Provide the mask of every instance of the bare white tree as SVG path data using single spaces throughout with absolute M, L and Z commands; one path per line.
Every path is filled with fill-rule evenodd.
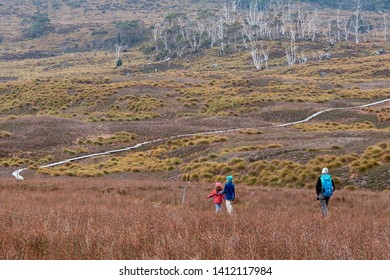
M 165 49 L 167 51 L 169 50 L 168 37 L 169 30 L 168 29 L 166 23 L 164 23 L 164 24 L 161 28 L 159 32 L 160 36 L 161 39 L 163 40 Z
M 259 16 L 259 11 L 257 6 L 253 0 L 250 4 L 249 9 L 249 11 L 244 14 L 244 17 L 250 27 L 251 26 L 257 25 Z
M 221 53 L 222 52 L 224 52 L 225 42 L 224 43 L 225 31 L 225 25 L 224 21 L 221 16 L 218 22 L 218 30 L 217 35 L 220 42 Z
M 205 32 L 207 36 L 210 40 L 210 48 L 213 48 L 218 39 L 218 22 L 214 21 L 216 20 L 208 19 L 205 25 Z
M 182 37 L 183 38 L 187 38 L 187 34 L 190 27 L 191 27 L 191 23 L 187 21 L 187 18 L 180 18 L 180 16 L 177 20 L 177 25 L 180 33 Z
M 247 43 L 247 39 L 248 37 L 249 41 L 253 41 L 251 40 L 252 34 L 250 29 L 252 28 L 248 25 L 247 26 L 244 22 L 242 32 L 242 41 L 245 48 L 246 50 L 248 47 Z
M 263 63 L 265 63 L 265 69 L 268 69 L 269 49 L 269 48 L 265 50 L 263 45 L 262 43 L 260 51 L 257 47 L 255 42 L 253 40 L 251 43 L 251 53 L 252 59 L 256 69 L 261 71 Z
M 262 18 L 261 19 L 256 27 L 256 33 L 257 37 L 265 39 L 272 39 L 272 32 L 269 21 Z M 283 25 L 281 25 L 281 28 L 283 28 Z
M 337 16 L 336 20 L 337 32 L 337 41 L 341 41 L 341 37 L 340 39 L 341 33 L 340 17 L 340 9 L 337 9 Z
M 314 42 L 316 37 L 317 31 L 317 26 L 319 22 L 319 20 L 318 11 L 316 10 L 309 19 L 308 24 L 308 36 L 312 38 L 310 39 Z
M 359 31 L 361 26 L 360 24 L 361 14 L 362 4 L 361 0 L 357 0 L 356 5 L 356 9 L 354 13 L 354 17 L 355 16 L 352 22 L 351 23 L 353 26 L 354 31 L 355 35 L 355 43 L 358 44 L 359 42 Z
M 304 51 L 302 51 L 300 57 L 299 55 L 298 62 L 301 64 L 307 64 L 305 63 L 309 60 L 308 59 L 304 53 Z
M 252 48 L 252 43 L 267 39 L 291 39 L 290 43 L 286 50 L 288 64 L 292 65 L 308 61 L 307 57 L 296 44 L 300 40 L 316 40 L 323 35 L 331 45 L 343 40 L 348 41 L 352 39 L 358 44 L 363 38 L 362 31 L 367 32 L 367 27 L 362 20 L 363 0 L 353 0 L 353 9 L 348 16 L 339 9 L 335 10 L 334 15 L 331 19 L 327 18 L 320 12 L 293 0 L 268 0 L 268 9 L 262 10 L 258 8 L 259 0 L 246 0 L 250 8 L 244 11 L 239 9 L 239 4 L 244 0 L 226 0 L 217 17 L 213 14 L 204 15 L 196 20 L 190 20 L 190 17 L 180 17 L 174 22 L 174 26 L 170 26 L 167 22 L 163 21 L 152 28 L 152 32 L 156 53 L 164 49 L 169 52 L 174 51 L 179 58 L 188 50 L 197 51 L 207 43 L 209 47 L 220 46 L 220 53 L 224 53 L 227 46 L 236 48 L 236 44 L 243 46 L 250 51 L 253 58 L 258 61 L 257 66 L 267 68 L 266 61 L 268 56 L 266 50 L 260 48 L 260 43 L 257 48 Z M 380 12 L 380 20 L 369 36 L 375 36 L 380 40 L 388 41 L 387 31 L 388 27 L 387 14 Z M 179 42 L 179 38 L 184 39 Z
M 348 19 L 344 19 L 343 23 L 344 29 L 344 39 L 345 41 L 349 41 L 349 36 L 351 32 L 350 27 L 348 21 Z
M 387 24 L 387 20 L 386 18 L 387 14 L 385 13 L 383 17 L 384 23 L 383 22 L 384 36 L 384 42 L 387 43 L 387 26 L 388 28 Z
M 224 7 L 222 15 L 225 23 L 229 25 L 230 25 L 236 21 L 237 10 L 239 3 L 240 5 L 241 0 L 230 0 L 229 3 L 224 5 Z
M 156 53 L 158 53 L 159 49 L 158 48 L 158 40 L 161 35 L 162 29 L 165 27 L 163 27 L 159 24 L 157 24 L 153 26 L 152 31 L 153 38 L 154 40 Z
M 330 19 L 328 22 L 328 31 L 325 35 L 326 37 L 326 41 L 333 45 L 334 44 L 336 39 L 334 38 L 335 36 L 334 37 L 333 26 L 333 20 Z
M 261 70 L 264 59 L 262 54 L 257 48 L 252 46 L 251 53 L 253 62 L 257 70 Z
M 231 8 L 232 14 L 233 18 L 232 16 L 233 24 L 236 20 L 237 12 L 237 9 L 241 1 L 242 0 L 230 0 L 231 2 Z
M 216 26 L 213 22 L 205 27 L 205 31 L 208 39 L 210 39 L 210 48 L 213 48 L 215 43 L 216 43 L 217 39 L 217 35 Z
M 292 5 L 291 0 L 288 0 L 287 9 L 287 18 L 289 22 L 291 21 L 292 7 Z M 282 7 L 284 5 L 283 1 L 279 1 L 279 5 Z
M 279 30 L 279 32 L 283 37 L 285 36 L 287 32 L 286 31 L 286 26 L 288 21 L 289 15 L 287 13 L 283 13 L 281 19 Z
M 202 23 L 198 22 L 198 24 L 194 26 L 189 26 L 187 33 L 187 39 L 190 45 L 193 52 L 197 51 L 200 47 L 202 43 L 203 38 L 204 26 Z
M 308 14 L 303 8 L 299 7 L 297 9 L 297 18 L 296 31 L 299 39 L 303 39 L 305 38 L 308 27 L 308 20 L 309 22 Z
M 387 43 L 387 27 L 388 29 L 387 20 L 387 14 L 386 12 L 378 11 L 383 17 L 383 21 L 382 26 L 383 34 L 384 42 Z
M 117 68 L 121 66 L 122 66 L 122 60 L 123 56 L 122 51 L 122 46 L 118 45 L 120 44 L 115 44 L 115 50 L 116 62 L 116 66 Z
M 262 52 L 265 64 L 265 69 L 268 69 L 268 65 L 269 53 L 270 48 L 269 50 L 269 48 L 265 50 L 264 49 L 262 44 Z
M 291 30 L 290 31 L 291 37 L 290 48 L 289 46 L 286 50 L 287 61 L 289 66 L 296 64 L 296 55 L 297 47 L 295 43 L 295 32 Z

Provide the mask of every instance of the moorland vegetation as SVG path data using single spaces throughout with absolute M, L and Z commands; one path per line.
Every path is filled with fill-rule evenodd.
M 307 122 L 284 127 L 278 125 L 303 119 L 321 110 L 356 106 L 390 98 L 390 60 L 386 1 L 354 1 L 347 9 L 343 0 L 336 8 L 333 1 L 230 1 L 145 1 L 66 0 L 0 1 L 0 206 L 0 256 L 4 259 L 152 259 L 217 259 L 222 257 L 230 259 L 389 259 L 388 193 L 390 186 L 390 111 L 388 102 L 369 107 L 325 112 Z M 205 197 L 216 180 L 223 181 L 226 175 L 233 175 L 238 191 L 235 221 L 231 224 L 222 220 L 217 227 L 208 220 L 212 209 Z M 323 221 L 315 200 L 315 181 L 325 165 L 331 172 L 337 188 L 331 209 L 331 220 Z M 144 142 L 148 143 L 135 149 L 83 159 L 45 168 L 41 166 L 69 158 L 130 147 Z M 15 182 L 10 175 L 17 168 L 29 168 L 22 173 L 25 181 Z M 225 235 L 233 246 L 228 247 L 213 242 L 219 235 Z M 327 240 L 319 241 L 319 231 L 326 231 Z M 181 199 L 186 185 L 189 193 L 183 205 Z M 146 217 L 154 220 L 145 224 Z M 201 134 L 225 130 L 215 134 Z

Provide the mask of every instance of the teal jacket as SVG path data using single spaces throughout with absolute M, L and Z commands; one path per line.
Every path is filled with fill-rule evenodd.
M 235 186 L 233 182 L 227 182 L 224 187 L 224 190 L 220 193 L 225 195 L 225 200 L 234 201 L 235 197 Z

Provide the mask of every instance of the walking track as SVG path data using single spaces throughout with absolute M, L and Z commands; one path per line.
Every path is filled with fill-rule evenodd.
M 172 139 L 201 135 L 220 134 L 231 132 L 244 129 L 252 129 L 250 128 L 234 128 L 230 129 L 213 131 L 202 132 L 187 134 L 176 135 L 169 137 L 163 138 L 142 142 L 130 147 L 92 154 L 76 157 L 53 163 L 45 165 L 40 166 L 39 168 L 45 168 L 59 165 L 88 158 L 106 155 L 128 151 L 133 150 L 145 145 L 161 142 Z M 302 120 L 297 121 L 289 123 L 276 125 L 266 127 L 285 127 L 309 121 L 314 118 L 323 113 L 338 110 L 344 110 L 355 109 L 373 106 L 384 103 L 390 101 L 390 98 L 387 99 L 363 105 L 349 107 L 333 108 L 328 109 L 317 112 L 313 114 Z M 12 174 L 17 180 L 21 180 L 25 179 L 19 174 L 23 171 L 29 168 L 23 168 L 15 171 Z M 257 127 L 260 128 L 266 128 L 264 127 Z

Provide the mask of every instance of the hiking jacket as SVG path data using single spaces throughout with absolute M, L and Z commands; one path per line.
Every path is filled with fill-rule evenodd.
M 317 182 L 316 186 L 316 190 L 317 196 L 321 193 L 322 193 L 322 187 L 321 176 L 319 176 Z M 333 179 L 332 180 L 333 192 L 335 189 L 335 185 Z
M 224 189 L 221 193 L 221 194 L 225 194 L 225 200 L 234 201 L 235 197 L 235 184 L 234 186 L 233 182 L 229 182 L 225 183 Z
M 218 194 L 216 190 L 217 189 L 214 189 L 211 194 L 206 197 L 209 198 L 213 197 L 214 203 L 215 204 L 222 204 L 224 197 L 224 195 L 222 194 Z

